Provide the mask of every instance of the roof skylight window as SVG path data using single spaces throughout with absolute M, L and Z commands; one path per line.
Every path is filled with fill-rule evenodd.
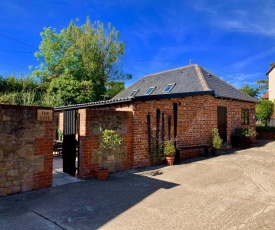
M 175 83 L 171 84 L 167 84 L 169 85 L 162 91 L 165 93 L 167 93 L 171 91 L 175 84 Z
M 156 87 L 151 87 L 146 91 L 145 95 L 149 95 L 153 92 Z
M 135 90 L 131 93 L 130 97 L 134 97 L 138 92 L 140 90 Z

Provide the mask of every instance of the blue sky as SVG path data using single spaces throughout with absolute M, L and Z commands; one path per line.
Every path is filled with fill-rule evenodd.
M 106 24 L 110 21 L 121 34 L 121 39 L 127 44 L 126 53 L 123 61 L 124 71 L 133 75 L 133 79 L 125 83 L 128 85 L 145 75 L 170 69 L 188 65 L 190 61 L 200 65 L 223 79 L 238 88 L 247 83 L 251 86 L 255 86 L 254 81 L 267 78 L 265 74 L 271 63 L 275 61 L 275 33 L 274 20 L 275 0 L 192 0 L 74 0 L 0 0 L 0 7 L 1 11 L 0 18 L 0 74 L 5 75 L 13 74 L 30 74 L 29 66 L 35 66 L 39 64 L 33 54 L 41 41 L 40 33 L 45 26 L 55 28 L 59 31 L 68 26 L 70 20 L 80 18 L 80 24 L 85 23 L 86 17 L 90 16 L 91 21 L 99 20 Z M 8 38 L 7 36 L 32 46 L 25 45 Z

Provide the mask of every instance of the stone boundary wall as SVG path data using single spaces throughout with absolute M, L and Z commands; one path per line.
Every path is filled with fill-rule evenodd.
M 101 162 L 102 153 L 103 149 L 101 149 L 99 145 L 100 135 L 100 128 L 105 129 L 111 129 L 115 130 L 123 136 L 124 142 L 123 146 L 117 150 L 121 152 L 121 156 L 118 158 L 114 155 L 108 155 L 108 164 L 110 171 L 119 171 L 133 168 L 132 167 L 132 112 L 118 111 L 91 109 L 79 109 L 80 117 L 80 134 L 79 141 L 80 147 L 79 162 L 80 164 L 78 178 L 84 179 L 95 176 L 95 170 Z
M 0 186 L 0 196 L 37 189 L 52 185 L 53 152 L 52 154 L 54 133 L 53 121 L 37 121 L 37 109 L 49 110 L 53 110 L 52 108 L 44 107 L 25 106 L 5 105 L 0 105 Z

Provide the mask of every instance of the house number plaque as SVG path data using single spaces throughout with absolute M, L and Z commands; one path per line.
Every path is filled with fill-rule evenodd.
M 40 121 L 52 121 L 53 119 L 53 111 L 51 110 L 37 110 L 37 120 Z

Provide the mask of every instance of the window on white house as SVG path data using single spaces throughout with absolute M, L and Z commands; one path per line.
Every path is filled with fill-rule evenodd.
M 156 87 L 151 87 L 146 91 L 145 95 L 149 95 L 153 92 Z
M 162 91 L 165 93 L 167 93 L 171 91 L 175 84 L 175 83 L 171 84 L 167 84 L 169 85 Z

